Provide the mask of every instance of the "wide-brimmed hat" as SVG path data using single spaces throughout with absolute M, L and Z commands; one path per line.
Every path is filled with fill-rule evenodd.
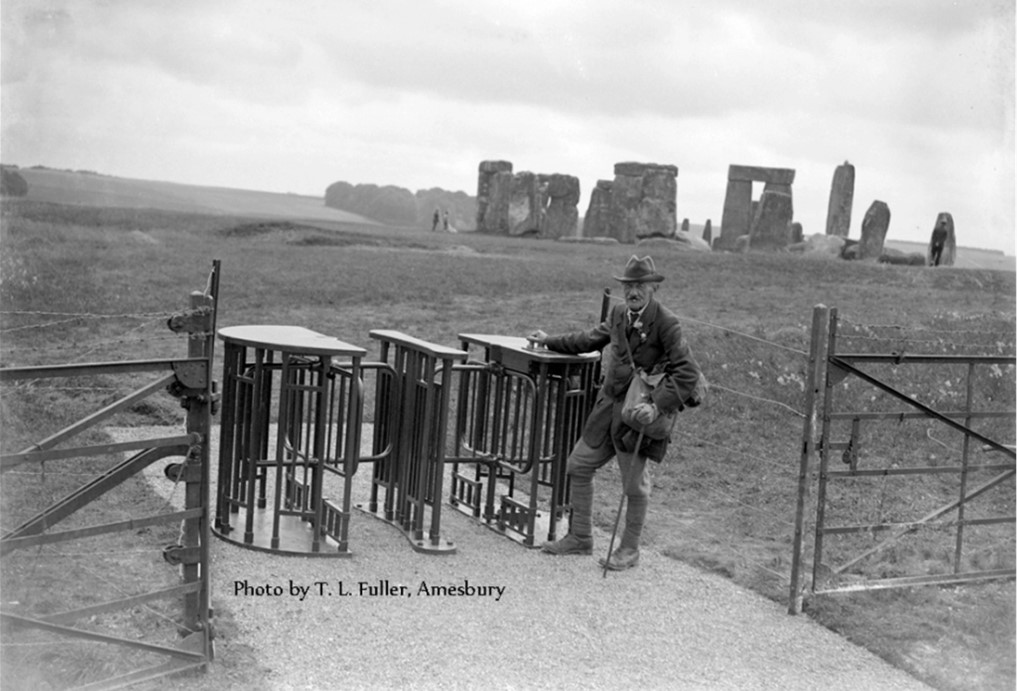
M 614 276 L 615 279 L 624 283 L 647 282 L 660 282 L 664 280 L 664 277 L 656 272 L 653 260 L 648 256 L 641 258 L 633 255 L 627 262 L 622 276 Z

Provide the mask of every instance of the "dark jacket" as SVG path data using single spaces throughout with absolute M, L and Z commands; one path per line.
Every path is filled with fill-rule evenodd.
M 641 327 L 627 336 L 627 307 L 623 304 L 616 304 L 605 321 L 591 330 L 549 337 L 545 344 L 550 350 L 573 354 L 601 350 L 604 382 L 583 430 L 583 440 L 594 449 L 610 442 L 616 450 L 633 452 L 639 433 L 621 422 L 621 408 L 633 371 L 627 340 L 636 366 L 652 374 L 665 373 L 661 383 L 654 389 L 653 400 L 662 413 L 682 410 L 691 399 L 695 405 L 702 393 L 699 387 L 701 372 L 683 336 L 677 316 L 651 297 L 640 319 Z M 664 459 L 669 440 L 644 439 L 640 451 L 644 455 L 658 462 Z

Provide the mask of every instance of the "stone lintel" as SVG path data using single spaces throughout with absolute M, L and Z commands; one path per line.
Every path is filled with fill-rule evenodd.
M 789 185 L 793 183 L 796 170 L 792 169 L 757 167 L 731 164 L 729 167 L 728 179 L 740 181 L 758 181 L 776 184 Z
M 677 166 L 664 164 L 629 162 L 615 163 L 614 170 L 615 175 L 638 177 L 648 174 L 669 174 L 675 177 L 679 174 Z
M 510 161 L 498 160 L 486 160 L 479 163 L 479 172 L 486 173 L 508 172 L 512 172 L 513 165 Z

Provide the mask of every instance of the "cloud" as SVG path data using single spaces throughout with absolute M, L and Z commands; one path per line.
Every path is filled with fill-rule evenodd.
M 614 163 L 628 160 L 677 164 L 679 215 L 719 220 L 728 165 L 733 163 L 796 168 L 795 211 L 812 231 L 823 228 L 832 169 L 846 158 L 858 165 L 858 206 L 884 196 L 903 228 L 923 228 L 941 209 L 997 229 L 988 242 L 1013 250 L 1013 4 L 999 0 L 878 0 L 731 0 L 543 1 L 539 3 L 451 0 L 238 1 L 4 0 L 2 142 L 6 161 L 94 169 L 113 174 L 260 189 L 320 193 L 335 180 L 474 191 L 480 160 L 510 159 L 518 170 L 576 174 L 586 195 L 599 179 L 612 178 Z

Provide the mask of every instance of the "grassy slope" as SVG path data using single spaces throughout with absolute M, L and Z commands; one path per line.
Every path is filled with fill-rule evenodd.
M 158 181 L 140 180 L 54 170 L 26 168 L 18 171 L 29 184 L 29 200 L 104 207 L 146 208 L 189 213 L 239 215 L 263 217 L 373 223 L 357 215 L 324 206 L 322 198 L 303 195 L 274 193 L 217 187 L 207 187 Z
M 632 249 L 467 235 L 453 236 L 335 223 L 265 225 L 238 218 L 108 210 L 64 209 L 27 202 L 7 205 L 3 228 L 2 309 L 113 313 L 158 312 L 179 308 L 187 291 L 203 282 L 211 257 L 223 259 L 220 325 L 269 322 L 303 325 L 373 349 L 370 329 L 394 328 L 428 340 L 454 346 L 459 332 L 522 334 L 535 326 L 558 332 L 594 324 L 602 290 Z M 929 327 L 952 313 L 953 328 L 1007 331 L 1012 352 L 1014 277 L 1013 273 L 893 267 L 784 256 L 707 255 L 657 252 L 654 257 L 665 276 L 660 299 L 686 318 L 686 333 L 705 369 L 720 386 L 800 408 L 800 388 L 779 383 L 800 374 L 812 307 L 821 302 L 836 307 L 851 321 Z M 770 404 L 761 404 L 717 389 L 708 406 L 683 419 L 671 460 L 657 471 L 647 542 L 656 549 L 714 570 L 776 598 L 785 599 L 789 533 L 801 420 Z M 1013 687 L 1013 589 L 1010 583 L 957 589 L 930 588 L 815 600 L 809 610 L 823 622 L 946 690 Z M 87 344 L 103 339 L 103 327 L 74 322 L 40 338 L 33 331 L 13 332 L 2 344 L 5 365 L 61 361 L 52 344 L 72 342 Z M 27 434 L 52 417 L 53 405 L 27 399 L 26 405 L 6 408 L 4 421 Z M 616 480 L 609 471 L 598 497 L 597 520 L 609 526 L 616 500 Z M 161 345 L 148 343 L 140 353 L 115 344 L 124 357 L 156 357 Z M 173 406 L 147 414 L 173 420 Z

